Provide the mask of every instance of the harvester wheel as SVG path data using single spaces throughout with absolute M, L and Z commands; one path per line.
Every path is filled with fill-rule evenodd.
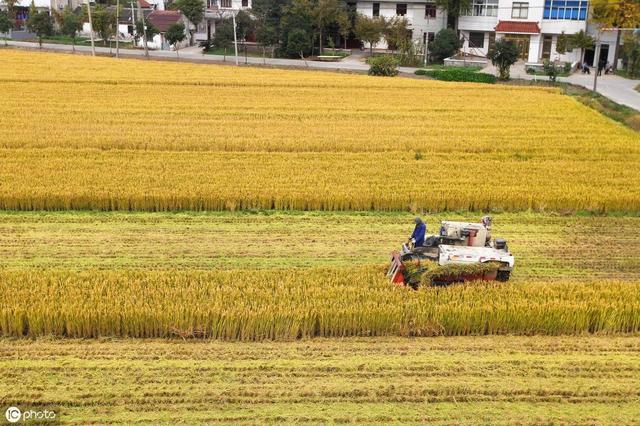
M 501 282 L 505 282 L 509 280 L 510 276 L 510 271 L 498 271 L 497 274 L 496 280 Z

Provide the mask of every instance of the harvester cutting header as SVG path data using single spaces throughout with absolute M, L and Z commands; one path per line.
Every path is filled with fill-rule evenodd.
M 408 285 L 416 289 L 421 285 L 444 285 L 449 283 L 476 280 L 489 280 L 508 281 L 515 261 L 509 250 L 505 239 L 491 237 L 491 228 L 492 220 L 490 216 L 484 216 L 480 223 L 446 221 L 442 220 L 439 235 L 426 236 L 426 226 L 420 218 L 416 218 L 416 227 L 408 242 L 403 245 L 401 251 L 393 251 L 391 258 L 391 265 L 387 274 L 393 283 L 400 285 Z

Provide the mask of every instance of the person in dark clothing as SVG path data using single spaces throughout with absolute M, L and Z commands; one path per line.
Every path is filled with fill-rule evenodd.
M 583 62 L 582 67 L 582 73 L 585 74 L 590 74 L 590 70 L 589 67 L 586 62 Z
M 599 61 L 598 65 L 598 69 L 597 73 L 599 73 L 596 75 L 600 76 L 602 75 L 602 71 L 604 70 L 606 62 L 604 61 Z
M 420 217 L 416 217 L 414 221 L 415 223 L 415 227 L 413 232 L 410 238 L 414 240 L 414 247 L 420 247 L 424 245 L 426 232 L 427 229 L 425 224 Z

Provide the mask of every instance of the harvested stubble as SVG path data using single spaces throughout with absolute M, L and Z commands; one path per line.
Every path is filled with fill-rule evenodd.
M 404 335 L 564 334 L 640 332 L 640 288 L 636 282 L 535 282 L 519 284 L 474 283 L 443 288 L 426 288 L 418 291 L 392 286 L 377 267 L 349 269 L 332 269 L 203 272 L 199 271 L 93 271 L 77 272 L 44 270 L 0 271 L 0 292 L 4 299 L 0 309 L 0 334 L 6 336 L 35 336 L 50 335 L 72 337 L 125 336 L 130 337 L 201 337 L 228 340 L 283 340 L 321 336 L 329 337 L 383 335 Z

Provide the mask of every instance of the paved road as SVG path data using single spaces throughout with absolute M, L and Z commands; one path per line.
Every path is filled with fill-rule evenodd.
M 632 80 L 612 75 L 598 77 L 597 92 L 619 103 L 640 110 L 640 92 L 633 89 L 640 84 L 640 80 Z M 246 61 L 250 64 L 320 69 L 329 70 L 339 70 L 359 72 L 367 71 L 369 66 L 356 56 L 348 60 L 337 62 L 327 62 L 305 61 L 294 59 L 270 58 L 248 57 Z M 199 47 L 191 47 L 180 50 L 180 60 L 195 61 L 209 63 L 221 63 L 234 64 L 234 56 L 227 56 L 225 63 L 222 55 L 204 55 Z M 568 77 L 557 79 L 560 81 L 564 81 L 592 89 L 594 75 L 584 75 L 580 73 L 575 73 Z M 512 67 L 511 74 L 512 78 L 547 80 L 547 77 L 533 76 L 526 73 L 523 64 L 517 64 Z M 171 51 L 149 51 L 150 57 L 176 60 L 176 53 Z M 72 50 L 71 45 L 43 43 L 43 48 L 47 50 L 62 51 L 68 52 Z M 144 57 L 144 51 L 140 49 L 121 49 L 121 57 Z M 37 48 L 37 43 L 18 41 L 8 41 L 9 46 L 27 48 Z M 101 55 L 114 54 L 115 50 L 107 47 L 96 47 L 96 52 Z M 399 67 L 401 72 L 412 74 L 418 68 L 404 67 Z M 76 46 L 77 52 L 88 53 L 92 50 L 87 46 Z M 490 66 L 481 71 L 483 72 L 495 74 L 495 69 Z M 246 59 L 240 56 L 239 63 L 244 64 Z
M 260 57 L 248 57 L 246 62 L 250 64 L 308 68 L 331 70 L 366 71 L 369 69 L 368 65 L 360 61 L 353 60 L 337 62 L 304 61 L 297 59 L 269 58 L 264 59 Z M 216 55 L 202 54 L 200 47 L 192 47 L 179 50 L 180 59 L 184 60 L 216 63 L 222 62 L 233 65 L 235 57 L 227 55 L 226 62 L 224 62 L 224 56 L 220 55 Z M 176 53 L 173 51 L 159 50 L 150 50 L 149 55 L 155 58 L 172 59 L 176 59 Z M 63 44 L 43 43 L 43 49 L 47 50 L 68 52 L 72 52 L 72 46 Z M 145 52 L 141 49 L 120 49 L 121 56 L 126 57 L 143 57 Z M 12 40 L 8 41 L 9 46 L 34 49 L 39 47 L 37 43 Z M 115 55 L 115 48 L 103 47 L 96 46 L 96 53 L 102 55 Z M 76 51 L 84 53 L 90 53 L 92 49 L 88 46 L 76 46 Z M 399 67 L 400 71 L 408 73 L 412 73 L 418 68 L 406 67 Z M 239 56 L 239 63 L 244 64 L 245 60 L 244 56 Z

